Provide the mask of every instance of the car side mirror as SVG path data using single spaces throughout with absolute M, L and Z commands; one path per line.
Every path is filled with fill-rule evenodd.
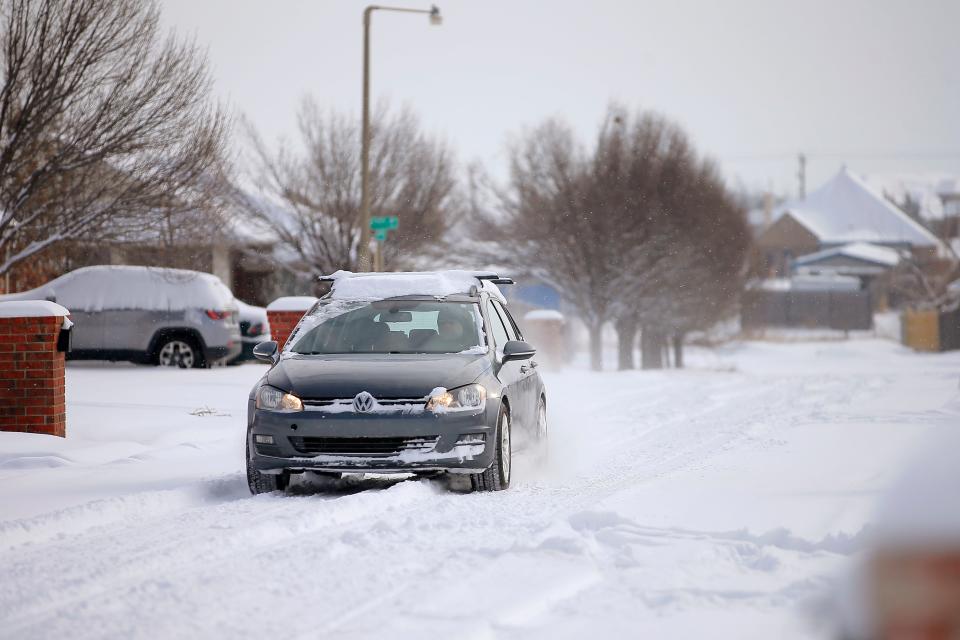
M 255 358 L 275 364 L 279 360 L 278 343 L 275 341 L 268 341 L 259 343 L 255 346 L 252 352 Z
M 536 350 L 533 346 L 526 342 L 517 340 L 513 340 L 506 342 L 503 348 L 503 355 L 502 362 L 513 360 L 524 360 L 532 358 L 535 354 Z

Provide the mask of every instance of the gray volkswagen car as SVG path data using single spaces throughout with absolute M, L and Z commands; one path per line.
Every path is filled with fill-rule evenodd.
M 247 437 L 247 473 L 250 490 L 254 494 L 286 488 L 291 473 L 468 473 L 474 491 L 504 490 L 510 485 L 513 450 L 525 447 L 544 452 L 547 438 L 546 393 L 536 365 L 535 349 L 525 341 L 496 284 L 513 283 L 492 273 L 454 271 L 433 273 L 377 274 L 335 273 L 332 289 L 301 319 L 280 354 L 274 341 L 258 345 L 255 354 L 273 364 L 249 395 Z

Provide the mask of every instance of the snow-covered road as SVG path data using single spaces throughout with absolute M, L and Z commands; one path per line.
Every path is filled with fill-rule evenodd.
M 960 354 L 918 355 L 881 340 L 794 344 L 749 343 L 691 354 L 691 370 L 597 374 L 575 369 L 547 375 L 552 461 L 546 470 L 520 459 L 512 489 L 499 494 L 461 494 L 429 481 L 353 480 L 325 492 L 301 488 L 286 495 L 249 496 L 242 469 L 245 395 L 263 370 L 256 365 L 200 372 L 115 365 L 82 365 L 68 367 L 68 439 L 0 433 L 0 638 L 251 637 L 260 633 L 293 638 L 451 637 L 482 638 L 682 637 L 821 637 L 811 615 L 860 541 L 876 496 L 894 477 L 906 458 L 939 428 L 960 425 Z

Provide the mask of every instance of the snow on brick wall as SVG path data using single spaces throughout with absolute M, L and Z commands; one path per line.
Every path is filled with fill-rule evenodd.
M 13 431 L 65 436 L 65 354 L 57 350 L 57 340 L 65 318 L 53 315 L 42 317 L 0 317 L 0 431 Z
M 279 298 L 270 303 L 267 307 L 267 315 L 272 339 L 278 343 L 278 351 L 282 351 L 288 337 L 303 316 L 316 302 L 318 298 L 306 296 L 291 296 Z

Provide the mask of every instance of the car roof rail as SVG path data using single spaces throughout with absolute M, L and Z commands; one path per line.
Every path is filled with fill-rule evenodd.
M 511 285 L 516 283 L 513 279 L 506 277 L 501 277 L 496 274 L 483 274 L 481 275 L 476 275 L 477 279 L 482 281 L 485 280 L 489 281 L 493 284 L 500 285 Z

